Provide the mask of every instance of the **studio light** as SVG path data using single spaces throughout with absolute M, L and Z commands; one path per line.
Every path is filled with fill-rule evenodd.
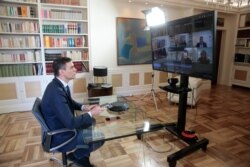
M 158 7 L 154 7 L 154 8 L 146 10 L 141 11 L 145 14 L 147 26 L 150 27 L 151 27 L 163 24 L 165 23 L 165 15 L 163 11 L 159 8 Z

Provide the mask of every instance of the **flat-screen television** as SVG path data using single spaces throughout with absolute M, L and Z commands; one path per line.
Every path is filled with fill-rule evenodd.
M 215 47 L 216 27 L 217 13 L 214 11 L 204 13 L 171 21 L 167 22 L 166 24 L 155 27 L 150 28 L 151 33 L 152 57 L 152 62 L 153 70 L 156 70 L 173 73 L 182 74 L 199 78 L 214 80 L 217 74 L 216 69 Z

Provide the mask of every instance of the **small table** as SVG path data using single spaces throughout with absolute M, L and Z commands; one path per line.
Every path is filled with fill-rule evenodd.
M 91 84 L 87 87 L 88 91 L 88 97 L 92 97 L 103 96 L 108 96 L 113 94 L 113 88 L 112 86 L 108 87 L 102 87 L 101 85 L 95 84 Z

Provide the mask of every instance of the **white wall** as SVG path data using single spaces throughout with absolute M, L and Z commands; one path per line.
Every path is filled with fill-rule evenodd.
M 114 0 L 90 0 L 90 36 L 91 40 L 90 45 L 91 49 L 90 52 L 92 60 L 92 66 L 96 66 L 103 65 L 107 66 L 109 69 L 117 69 L 131 68 L 131 66 L 117 66 L 116 31 L 116 17 L 136 18 L 140 18 L 145 19 L 145 15 L 140 11 L 154 7 L 152 6 L 141 4 L 128 3 L 128 1 Z M 171 20 L 183 17 L 192 15 L 192 9 L 177 8 L 175 7 L 170 7 L 163 9 L 166 14 L 166 17 Z M 133 65 L 132 68 L 151 68 L 151 65 Z
M 103 65 L 107 66 L 109 70 L 117 71 L 121 71 L 129 69 L 132 69 L 136 71 L 151 70 L 151 65 L 144 65 L 122 66 L 117 66 L 116 31 L 116 17 L 139 18 L 144 18 L 144 14 L 140 11 L 154 7 L 153 5 L 147 5 L 140 3 L 128 3 L 128 1 L 120 0 L 90 0 L 90 36 L 91 40 L 90 44 L 91 50 L 90 50 L 92 66 L 96 66 Z M 225 76 L 224 71 L 230 71 L 232 61 L 232 57 L 235 34 L 236 16 L 235 14 L 222 14 L 226 21 L 225 26 L 225 30 L 222 43 L 219 68 L 218 79 L 218 83 L 224 85 L 230 85 L 230 74 Z M 206 10 L 200 9 L 195 9 L 188 7 L 165 6 L 162 9 L 164 10 L 167 20 L 172 20 L 193 15 L 204 12 Z

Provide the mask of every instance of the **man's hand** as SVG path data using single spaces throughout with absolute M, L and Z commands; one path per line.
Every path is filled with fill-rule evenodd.
M 85 111 L 89 111 L 96 107 L 97 106 L 99 105 L 85 105 L 84 108 Z
M 90 112 L 92 116 L 97 115 L 98 115 L 103 111 L 103 107 L 102 109 L 99 105 L 95 105 L 90 109 L 89 113 Z

